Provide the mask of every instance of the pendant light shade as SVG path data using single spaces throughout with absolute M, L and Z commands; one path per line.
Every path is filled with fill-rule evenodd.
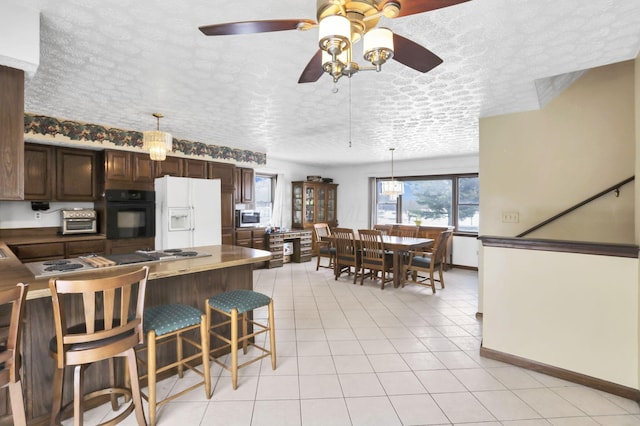
M 157 130 L 145 131 L 143 133 L 143 149 L 149 152 L 151 160 L 158 161 L 164 161 L 166 158 L 166 154 L 168 151 L 172 151 L 172 142 L 173 138 L 171 134 L 159 130 L 159 119 L 163 117 L 163 115 L 159 113 L 154 113 L 153 115 L 157 120 Z
M 393 155 L 395 148 L 390 148 L 392 158 L 391 161 L 391 181 L 381 181 L 381 194 L 389 196 L 393 200 L 397 199 L 398 196 L 404 194 L 404 183 L 401 181 L 394 180 L 393 167 Z

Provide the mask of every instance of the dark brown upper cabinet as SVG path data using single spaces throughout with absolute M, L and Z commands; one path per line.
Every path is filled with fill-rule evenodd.
M 235 199 L 236 203 L 254 203 L 254 170 L 250 168 L 235 168 Z
M 154 177 L 162 177 L 166 175 L 174 176 L 178 177 L 182 177 L 184 172 L 183 165 L 183 159 L 178 157 L 173 157 L 167 156 L 164 161 L 154 161 Z
M 207 162 L 202 160 L 190 159 L 183 159 L 184 165 L 183 177 L 207 179 Z
M 25 144 L 24 153 L 24 200 L 34 200 L 45 201 L 53 199 L 55 183 L 55 148 L 49 145 L 29 144 Z
M 24 195 L 24 75 L 24 71 L 0 65 L 0 200 L 22 200 Z
M 95 151 L 66 148 L 56 148 L 56 199 L 60 201 L 95 201 L 98 197 L 98 178 L 102 175 L 98 173 L 98 153 Z
M 140 153 L 124 151 L 105 150 L 105 189 L 126 189 L 153 190 L 154 185 L 153 166 L 153 162 L 146 153 Z
M 222 188 L 227 188 L 233 190 L 235 189 L 235 173 L 236 167 L 232 164 L 224 163 L 208 162 L 208 175 L 210 179 L 220 179 Z

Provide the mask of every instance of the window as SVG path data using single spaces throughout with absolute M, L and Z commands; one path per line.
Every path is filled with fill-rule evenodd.
M 405 178 L 395 178 L 404 182 L 404 194 L 394 199 L 381 193 L 381 182 L 389 179 L 376 179 L 376 199 L 375 206 L 376 212 L 375 219 L 377 224 L 390 224 L 394 223 L 419 224 L 426 226 L 455 226 L 455 232 L 462 232 L 477 233 L 479 220 L 479 179 L 477 174 L 471 175 L 429 176 Z
M 255 208 L 260 214 L 260 222 L 259 226 L 268 226 L 271 224 L 271 220 L 273 207 L 273 201 L 275 190 L 276 177 L 271 175 L 263 175 L 255 174 Z

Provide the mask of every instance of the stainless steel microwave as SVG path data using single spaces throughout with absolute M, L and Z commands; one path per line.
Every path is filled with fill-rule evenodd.
M 235 217 L 236 215 L 236 227 L 252 227 L 259 226 L 260 222 L 260 212 L 252 210 L 236 210 Z

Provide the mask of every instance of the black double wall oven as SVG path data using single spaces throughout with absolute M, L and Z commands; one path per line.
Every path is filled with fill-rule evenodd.
M 155 237 L 155 191 L 105 189 L 106 235 L 108 239 L 141 238 Z

